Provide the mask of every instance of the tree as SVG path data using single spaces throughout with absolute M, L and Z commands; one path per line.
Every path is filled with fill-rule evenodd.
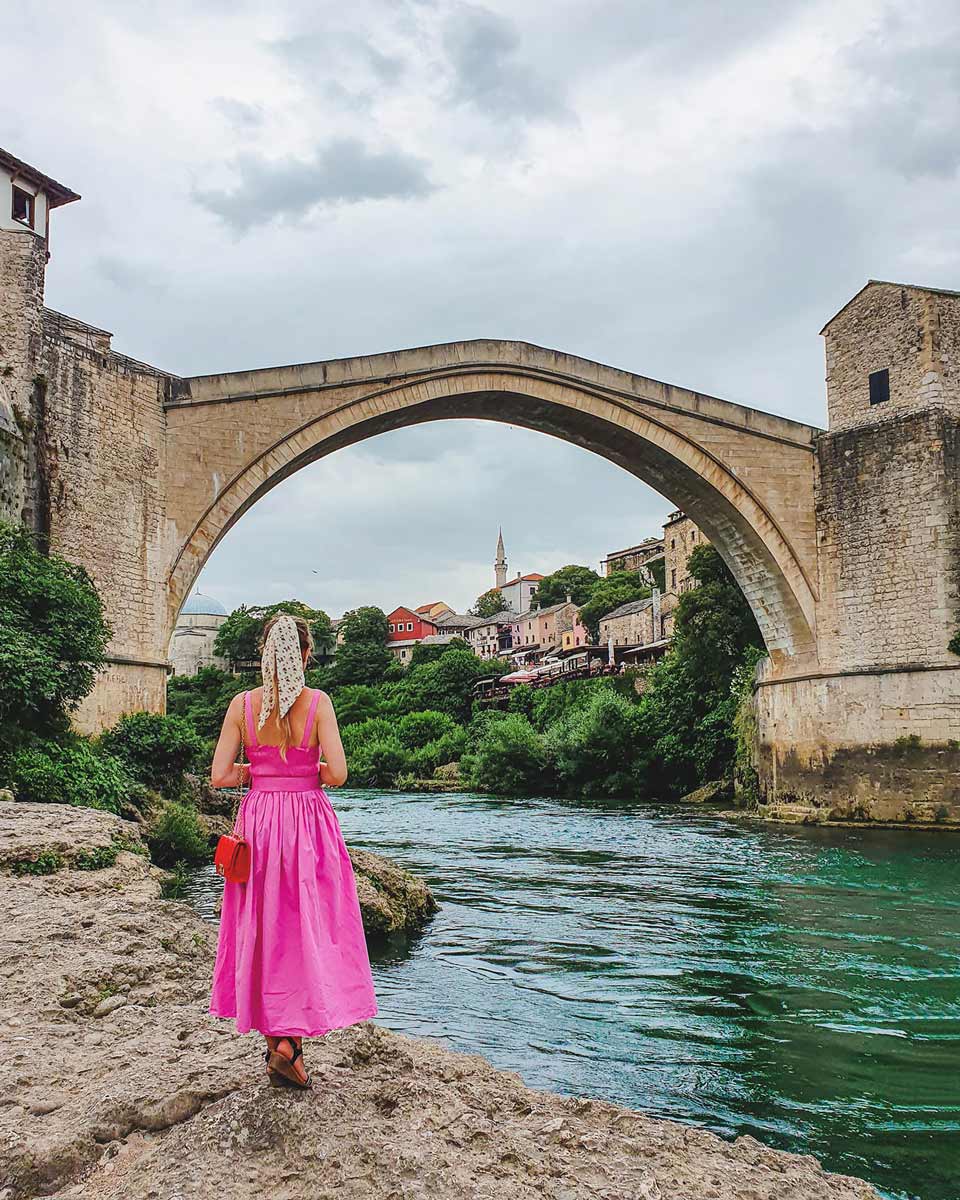
M 427 644 L 423 642 L 418 642 L 411 651 L 410 662 L 411 667 L 417 666 L 436 661 L 446 653 L 458 650 L 472 652 L 468 642 L 459 637 L 453 637 L 448 643 L 434 644 Z
M 237 664 L 256 661 L 260 656 L 264 627 L 274 615 L 282 612 L 301 617 L 308 622 L 315 645 L 318 650 L 331 647 L 335 641 L 330 618 L 323 610 L 314 609 L 294 598 L 266 606 L 242 606 L 231 613 L 219 630 L 214 646 L 215 653 L 228 660 L 235 668 Z
M 619 606 L 633 601 L 645 599 L 650 596 L 650 588 L 642 581 L 637 573 L 629 572 L 614 572 L 609 576 L 599 579 L 589 599 L 580 609 L 580 620 L 587 630 L 593 643 L 599 643 L 599 625 L 602 618 Z
M 505 674 L 510 666 L 501 660 L 482 660 L 470 651 L 454 651 L 444 655 L 435 662 L 416 667 L 411 667 L 398 687 L 398 706 L 402 712 L 433 710 L 446 713 L 463 724 L 470 719 L 473 701 L 473 686 L 478 678 Z
M 542 738 L 520 713 L 508 713 L 491 720 L 486 725 L 475 751 L 468 760 L 471 782 L 481 790 L 502 795 L 542 795 L 552 790 L 547 771 L 547 757 Z
M 380 608 L 365 606 L 345 613 L 337 633 L 343 639 L 330 670 L 330 681 L 333 688 L 347 684 L 379 684 L 392 675 L 395 666 L 393 656 L 387 647 L 388 625 L 386 616 Z
M 28 530 L 0 524 L 0 718 L 8 739 L 16 740 L 23 731 L 44 734 L 65 732 L 67 716 L 91 690 L 97 670 L 103 665 L 106 645 L 110 635 L 100 598 L 86 570 L 55 555 L 44 554 Z
M 644 788 L 653 794 L 679 793 L 730 773 L 734 750 L 733 722 L 739 699 L 734 683 L 739 669 L 753 666 L 763 653 L 763 642 L 755 618 L 732 575 L 713 546 L 701 546 L 692 553 L 687 565 L 698 586 L 682 594 L 676 612 L 674 636 L 670 651 L 648 676 L 648 689 L 641 700 L 641 741 L 647 748 Z
M 488 618 L 504 610 L 502 594 L 498 588 L 491 588 L 479 596 L 474 605 L 470 610 L 470 614 L 477 617 Z
M 601 578 L 592 568 L 578 565 L 567 565 L 544 577 L 540 582 L 531 603 L 533 607 L 542 609 L 565 601 L 568 595 L 577 606 L 587 604 Z

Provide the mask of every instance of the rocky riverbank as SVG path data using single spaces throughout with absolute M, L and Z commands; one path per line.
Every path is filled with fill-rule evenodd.
M 614 1105 L 536 1092 L 482 1060 L 366 1024 L 307 1045 L 315 1088 L 303 1096 L 269 1089 L 265 1083 L 258 1038 L 234 1036 L 231 1023 L 216 1021 L 205 1012 L 216 931 L 180 903 L 161 900 L 161 874 L 136 852 L 137 827 L 88 810 L 2 804 L 0 811 L 0 907 L 6 922 L 0 954 L 0 1048 L 6 1068 L 0 1091 L 0 1199 L 14 1200 L 42 1195 L 110 1200 L 169 1197 L 380 1200 L 481 1197 L 491 1200 L 708 1200 L 879 1200 L 866 1183 L 825 1173 L 812 1158 L 773 1152 L 749 1137 L 727 1143 L 701 1130 L 651 1119 Z M 15 873 L 48 852 L 60 856 L 60 867 L 46 877 Z

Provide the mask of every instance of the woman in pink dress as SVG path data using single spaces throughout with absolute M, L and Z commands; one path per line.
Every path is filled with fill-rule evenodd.
M 227 712 L 213 760 L 211 780 L 215 787 L 242 787 L 249 769 L 251 786 L 240 807 L 238 823 L 252 855 L 248 882 L 226 882 L 209 1011 L 215 1016 L 234 1018 L 240 1034 L 255 1028 L 265 1036 L 269 1081 L 278 1086 L 309 1087 L 302 1057 L 302 1038 L 317 1036 L 373 1017 L 377 1010 L 353 872 L 336 816 L 322 785 L 342 786 L 348 775 L 334 708 L 327 694 L 305 688 L 304 669 L 312 649 L 309 628 L 304 620 L 283 613 L 267 623 L 262 662 L 263 687 L 234 697 Z M 243 725 L 249 768 L 237 763 Z

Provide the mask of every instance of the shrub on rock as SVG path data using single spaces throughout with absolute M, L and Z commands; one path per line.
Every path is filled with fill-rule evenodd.
M 145 836 L 153 861 L 162 867 L 171 867 L 180 862 L 198 864 L 207 861 L 210 856 L 209 843 L 201 825 L 197 811 L 188 805 L 170 801 L 165 803 L 148 829 Z
M 117 814 L 137 787 L 121 761 L 83 739 L 78 738 L 64 743 L 42 742 L 22 748 L 13 755 L 9 763 L 9 777 L 19 801 L 39 803 L 57 803 L 101 809 Z
M 176 796 L 182 790 L 185 772 L 199 761 L 205 752 L 205 743 L 184 718 L 145 712 L 135 712 L 124 716 L 114 727 L 103 734 L 99 742 L 106 751 L 122 761 L 135 779 L 167 796 Z

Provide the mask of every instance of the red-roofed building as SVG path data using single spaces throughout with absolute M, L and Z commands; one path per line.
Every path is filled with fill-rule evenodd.
M 504 584 L 499 590 L 503 599 L 503 607 L 518 613 L 526 613 L 530 607 L 530 603 L 544 577 L 541 573 L 532 573 L 520 575 Z

